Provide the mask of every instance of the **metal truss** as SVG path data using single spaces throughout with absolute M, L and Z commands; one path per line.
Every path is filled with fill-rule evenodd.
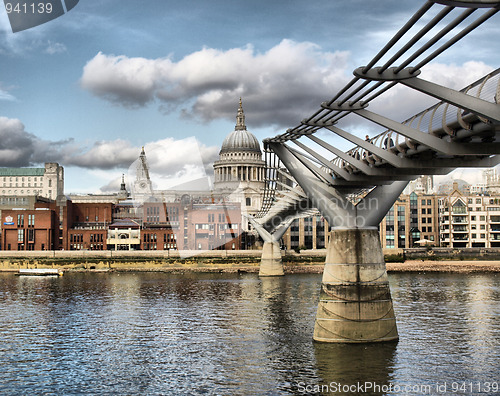
M 500 126 L 500 68 L 460 91 L 445 87 L 420 78 L 422 68 L 497 13 L 500 9 L 500 0 L 428 0 L 367 65 L 354 70 L 354 78 L 331 99 L 322 103 L 321 108 L 294 128 L 288 129 L 285 133 L 264 140 L 265 150 L 274 152 L 311 199 L 313 205 L 326 214 L 317 201 L 319 196 L 344 200 L 347 195 L 357 192 L 366 195 L 373 188 L 391 188 L 391 199 L 410 180 L 422 174 L 446 174 L 458 167 L 491 167 L 500 163 Z M 367 109 L 371 102 L 398 84 L 402 84 L 439 100 L 437 104 L 403 122 L 398 122 Z M 348 116 L 359 117 L 387 129 L 379 135 L 362 139 L 338 127 L 338 122 Z M 349 151 L 343 152 L 315 134 L 318 130 L 328 131 L 354 144 Z M 343 203 L 341 212 L 360 212 Z M 369 225 L 376 225 L 375 220 L 370 218 Z M 327 158 L 318 151 L 330 153 Z M 357 220 L 348 226 L 359 226 Z

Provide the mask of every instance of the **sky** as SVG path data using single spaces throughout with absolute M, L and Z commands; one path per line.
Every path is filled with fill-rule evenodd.
M 242 96 L 248 129 L 260 140 L 282 133 L 312 113 L 351 79 L 355 68 L 366 64 L 416 11 L 421 3 L 413 0 L 351 1 L 285 0 L 264 1 L 212 0 L 171 1 L 167 0 L 81 0 L 74 8 L 58 19 L 13 34 L 4 8 L 0 6 L 0 167 L 32 167 L 54 160 L 65 167 L 65 193 L 115 192 L 119 187 L 122 173 L 128 176 L 144 145 L 153 179 L 160 188 L 163 182 L 198 176 L 202 170 L 210 174 L 224 137 L 234 129 L 238 101 Z M 500 66 L 500 54 L 496 40 L 500 35 L 500 19 L 497 15 L 424 69 L 422 77 L 459 89 Z M 375 106 L 401 121 L 431 105 L 433 101 L 408 93 L 405 101 L 389 96 Z M 363 124 L 352 123 L 345 128 L 361 136 L 369 132 Z M 333 141 L 338 147 L 349 149 L 345 141 Z M 459 177 L 478 178 L 459 170 Z

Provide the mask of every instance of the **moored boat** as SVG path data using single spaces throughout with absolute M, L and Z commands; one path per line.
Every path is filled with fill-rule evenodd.
M 41 269 L 35 268 L 37 269 L 19 269 L 18 273 L 15 275 L 24 276 L 62 276 L 63 274 L 62 270 L 58 269 L 51 268 L 45 269 Z

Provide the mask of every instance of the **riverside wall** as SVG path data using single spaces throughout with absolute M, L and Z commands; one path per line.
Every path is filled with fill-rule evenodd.
M 146 271 L 181 272 L 259 272 L 262 250 L 252 250 L 176 251 L 84 251 L 0 251 L 0 272 L 15 272 L 22 268 L 58 268 L 71 271 Z M 500 272 L 500 249 L 449 249 L 437 248 L 431 249 L 422 248 L 418 249 L 384 249 L 387 272 Z M 326 255 L 326 249 L 320 250 L 304 250 L 299 253 L 292 250 L 281 251 L 285 273 L 322 273 Z
M 59 268 L 64 270 L 125 271 L 206 272 L 258 272 L 262 251 L 258 250 L 216 250 L 212 251 L 0 251 L 0 271 L 17 271 L 21 268 Z M 288 272 L 321 272 L 326 252 L 318 250 L 299 253 L 292 251 L 282 251 L 283 262 L 289 267 Z

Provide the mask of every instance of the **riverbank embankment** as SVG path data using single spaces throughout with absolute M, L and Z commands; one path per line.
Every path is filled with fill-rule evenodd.
M 66 271 L 121 272 L 142 271 L 180 273 L 198 272 L 213 273 L 235 273 L 240 272 L 257 273 L 259 269 L 261 251 L 257 250 L 245 251 L 116 251 L 54 251 L 28 252 L 0 251 L 0 271 L 7 272 L 16 272 L 20 269 L 27 268 L 58 268 Z M 442 257 L 435 255 L 428 257 L 422 255 L 417 259 L 411 259 L 411 253 L 402 255 L 386 254 L 387 272 L 458 272 L 462 273 L 481 272 L 500 272 L 500 260 L 494 259 L 488 260 L 489 255 L 466 256 L 457 256 L 456 253 Z M 285 273 L 322 273 L 327 250 L 307 250 L 302 252 L 288 251 L 282 252 Z

